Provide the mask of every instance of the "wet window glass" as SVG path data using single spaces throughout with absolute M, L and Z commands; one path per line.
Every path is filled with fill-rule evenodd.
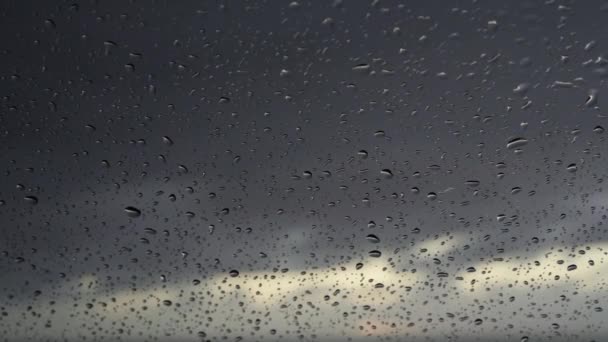
M 608 173 L 605 97 L 608 68 L 608 2 L 559 0 L 519 1 L 345 1 L 6 1 L 0 5 L 0 172 L 0 341 L 605 341 L 608 337 L 608 233 L 604 225 L 608 212 L 604 180 Z

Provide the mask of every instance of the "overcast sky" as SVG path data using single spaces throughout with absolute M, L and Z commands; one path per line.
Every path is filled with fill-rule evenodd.
M 0 340 L 5 341 L 236 341 L 601 341 L 608 338 L 608 251 L 605 192 L 608 115 L 603 109 L 608 63 L 608 3 L 597 1 L 164 1 L 5 1 L 0 7 L 0 152 L 2 156 L 0 196 Z

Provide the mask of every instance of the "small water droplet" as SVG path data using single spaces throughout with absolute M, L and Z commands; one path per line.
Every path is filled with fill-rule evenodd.
M 465 185 L 471 187 L 475 187 L 479 186 L 480 182 L 477 180 L 469 180 L 465 182 Z
M 386 178 L 392 178 L 393 176 L 393 174 L 391 170 L 389 169 L 384 169 L 380 171 L 381 175 L 385 177 Z
M 528 140 L 524 138 L 518 137 L 520 138 L 516 138 L 509 140 L 506 146 L 509 149 L 515 149 L 523 146 L 527 144 L 528 142 Z
M 129 206 L 125 208 L 124 209 L 124 210 L 130 218 L 131 217 L 138 217 L 141 215 L 141 211 L 135 207 Z
M 167 136 L 163 136 L 162 139 L 163 143 L 168 146 L 172 146 L 173 144 L 173 142 L 171 138 Z
M 366 236 L 366 240 L 367 240 L 373 243 L 379 243 L 380 241 L 380 240 L 377 236 L 373 234 L 370 234 Z
M 378 250 L 373 250 L 371 251 L 367 254 L 371 257 L 377 258 L 381 256 L 383 254 Z
M 359 64 L 351 68 L 355 71 L 362 72 L 366 72 L 370 70 L 371 66 L 368 64 Z
M 25 196 L 24 199 L 28 204 L 34 205 L 38 204 L 38 198 L 35 196 Z
M 588 92 L 587 100 L 586 98 L 585 104 L 587 107 L 591 107 L 597 104 L 598 100 L 598 91 L 594 89 L 593 89 Z

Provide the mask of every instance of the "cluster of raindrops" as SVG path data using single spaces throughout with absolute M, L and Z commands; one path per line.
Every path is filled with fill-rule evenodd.
M 36 6 L 15 1 L 1 9 L 5 37 L 1 57 L 0 145 L 3 178 L 0 188 L 0 341 L 318 341 L 342 339 L 349 341 L 600 341 L 608 337 L 607 295 L 608 277 L 608 204 L 603 188 L 607 172 L 604 94 L 608 72 L 608 48 L 601 38 L 607 4 L 566 1 L 460 2 L 336 1 L 287 1 L 110 3 L 91 1 L 72 3 L 41 2 Z

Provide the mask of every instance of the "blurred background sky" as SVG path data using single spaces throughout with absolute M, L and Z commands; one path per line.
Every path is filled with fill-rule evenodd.
M 607 65 L 608 3 L 601 1 L 335 1 L 4 1 L 1 6 L 0 99 L 0 335 L 3 341 L 511 341 L 602 341 L 608 338 L 606 303 L 608 237 L 604 187 L 607 116 L 603 108 Z

